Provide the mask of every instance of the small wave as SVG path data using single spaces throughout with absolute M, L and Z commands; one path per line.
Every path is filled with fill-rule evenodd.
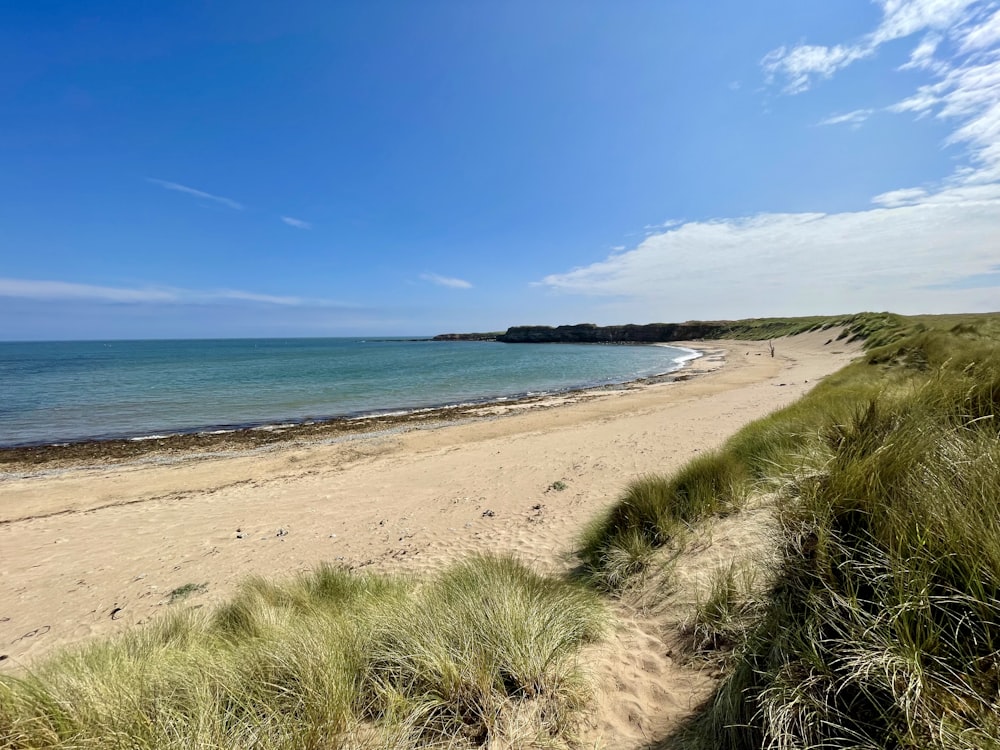
M 685 354 L 675 358 L 674 361 L 678 363 L 682 363 L 703 357 L 704 353 L 699 351 L 690 349 L 683 347 L 674 347 L 686 352 Z

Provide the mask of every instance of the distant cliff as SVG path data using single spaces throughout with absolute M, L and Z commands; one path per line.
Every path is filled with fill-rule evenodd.
M 504 335 L 503 332 L 489 332 L 485 333 L 450 333 L 435 335 L 432 340 L 437 341 L 497 341 L 500 337 Z
M 600 326 L 593 324 L 562 325 L 557 327 L 543 326 L 518 326 L 509 328 L 505 334 L 497 336 L 497 340 L 507 343 L 650 343 L 721 337 L 728 324 L 724 322 L 689 322 L 676 324 L 659 323 L 642 325 Z
M 641 325 L 600 326 L 590 323 L 556 326 L 513 326 L 505 332 L 453 334 L 436 335 L 433 340 L 446 341 L 496 341 L 508 343 L 653 343 L 705 339 L 732 339 L 765 340 L 838 326 L 850 327 L 853 335 L 864 336 L 853 329 L 862 330 L 867 321 L 884 319 L 889 313 L 860 313 L 851 315 L 704 321 L 690 321 L 682 323 L 657 323 Z

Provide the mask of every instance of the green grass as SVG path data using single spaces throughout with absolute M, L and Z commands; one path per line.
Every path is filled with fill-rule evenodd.
M 760 614 L 765 599 L 761 596 L 758 571 L 751 564 L 735 561 L 713 573 L 707 594 L 698 601 L 691 616 L 680 628 L 686 646 L 692 655 L 709 662 L 731 662 L 736 654 L 744 646 L 747 633 Z
M 848 367 L 815 387 L 808 397 L 742 428 L 717 451 L 698 457 L 672 475 L 649 475 L 632 482 L 606 514 L 589 524 L 579 543 L 585 575 L 604 589 L 620 589 L 648 568 L 655 550 L 674 545 L 688 526 L 714 515 L 722 515 L 738 510 L 751 493 L 770 483 L 776 483 L 802 463 L 802 454 L 819 439 L 820 431 L 830 422 L 846 418 L 854 404 L 876 395 L 898 378 L 873 365 L 898 357 L 896 352 L 927 327 L 888 313 L 865 313 L 851 316 L 737 321 L 727 336 L 757 337 L 779 333 L 783 335 L 840 326 L 845 337 L 864 338 L 871 351 L 866 361 Z
M 747 628 L 738 668 L 720 690 L 720 699 L 691 727 L 689 738 L 694 747 L 731 748 L 759 747 L 1000 748 L 1000 444 L 993 415 L 978 410 L 956 380 L 950 405 L 937 387 L 884 396 L 860 406 L 852 419 L 828 432 L 826 469 L 799 480 L 782 517 L 787 549 L 765 613 Z
M 682 518 L 686 524 L 734 509 L 742 497 L 763 489 L 780 492 L 781 562 L 768 589 L 749 596 L 733 571 L 722 571 L 685 628 L 694 652 L 728 664 L 727 676 L 711 700 L 664 747 L 730 750 L 767 748 L 1000 749 L 1000 375 L 1000 317 L 993 315 L 908 318 L 869 316 L 847 330 L 845 337 L 864 336 L 868 355 L 820 384 L 801 401 L 744 428 L 707 461 L 701 458 L 673 476 L 642 480 L 664 489 L 637 503 L 630 490 L 582 539 L 583 557 L 596 581 L 605 576 L 619 546 L 656 548 L 677 543 L 665 530 Z M 693 476 L 703 492 L 683 493 L 670 489 L 688 484 Z M 649 551 L 643 564 L 652 566 L 655 556 Z M 627 586 L 628 576 L 614 579 Z
M 655 475 L 642 477 L 629 484 L 620 500 L 603 516 L 590 525 L 583 534 L 580 553 L 588 579 L 606 590 L 619 590 L 632 579 L 647 570 L 654 550 L 681 542 L 690 523 L 712 514 L 721 514 L 740 505 L 743 497 L 745 473 L 744 467 L 726 452 L 706 454 L 694 460 L 671 478 Z
M 187 583 L 172 590 L 169 594 L 169 604 L 173 604 L 179 601 L 182 601 L 192 594 L 202 592 L 207 588 L 207 584 L 203 584 Z
M 258 578 L 247 581 L 233 599 L 213 613 L 179 612 L 117 639 L 57 655 L 26 674 L 0 677 L 0 748 L 203 748 L 470 747 L 489 742 L 514 747 L 567 747 L 589 693 L 575 657 L 581 645 L 599 636 L 605 615 L 596 595 L 578 585 L 538 576 L 511 558 L 474 557 L 425 580 L 352 574 L 327 566 L 282 586 Z
M 767 340 L 843 326 L 842 338 L 850 340 L 875 340 L 878 346 L 903 334 L 908 326 L 924 325 L 917 319 L 908 320 L 899 315 L 884 313 L 859 313 L 850 315 L 744 319 L 735 321 L 719 321 L 710 338 L 722 339 Z

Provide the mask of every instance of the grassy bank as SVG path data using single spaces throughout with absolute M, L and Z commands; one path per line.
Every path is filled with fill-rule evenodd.
M 0 677 L 0 748 L 267 748 L 336 748 L 476 747 L 491 741 L 495 747 L 563 747 L 572 739 L 578 712 L 589 694 L 575 658 L 578 647 L 599 635 L 605 616 L 597 598 L 582 587 L 538 576 L 511 559 L 475 557 L 426 580 L 353 574 L 327 567 L 285 585 L 249 580 L 234 599 L 211 615 L 190 610 L 114 640 L 59 655 L 26 675 Z
M 618 504 L 594 523 L 583 540 L 583 555 L 591 578 L 604 588 L 622 588 L 653 563 L 657 548 L 682 546 L 685 526 L 700 519 L 737 510 L 746 497 L 764 491 L 777 493 L 783 542 L 781 560 L 767 589 L 750 594 L 732 571 L 724 571 L 692 628 L 705 655 L 725 656 L 731 668 L 716 695 L 691 722 L 663 746 L 697 748 L 1000 748 L 1000 537 L 1000 321 L 993 316 L 904 319 L 888 316 L 864 322 L 868 348 L 866 357 L 827 380 L 799 402 L 743 429 L 713 455 L 701 457 L 672 476 L 645 477 L 628 488 Z
M 890 339 L 913 327 L 926 325 L 915 320 L 908 321 L 898 314 L 884 313 L 863 313 L 835 316 L 813 316 L 778 318 L 757 318 L 717 322 L 707 338 L 746 340 L 764 340 L 835 328 L 842 329 L 844 338 L 857 339 L 878 339 L 879 343 L 888 343 Z

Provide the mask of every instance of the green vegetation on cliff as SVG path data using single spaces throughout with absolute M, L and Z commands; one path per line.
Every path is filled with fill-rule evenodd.
M 733 321 L 690 321 L 683 323 L 661 323 L 600 326 L 590 323 L 556 326 L 517 326 L 508 328 L 506 332 L 441 334 L 434 337 L 435 341 L 498 341 L 506 343 L 658 343 L 702 339 L 734 339 L 763 340 L 836 327 L 845 327 L 851 336 L 867 338 L 879 332 L 900 331 L 904 328 L 901 317 L 890 313 L 861 313 L 849 315 L 746 319 Z

